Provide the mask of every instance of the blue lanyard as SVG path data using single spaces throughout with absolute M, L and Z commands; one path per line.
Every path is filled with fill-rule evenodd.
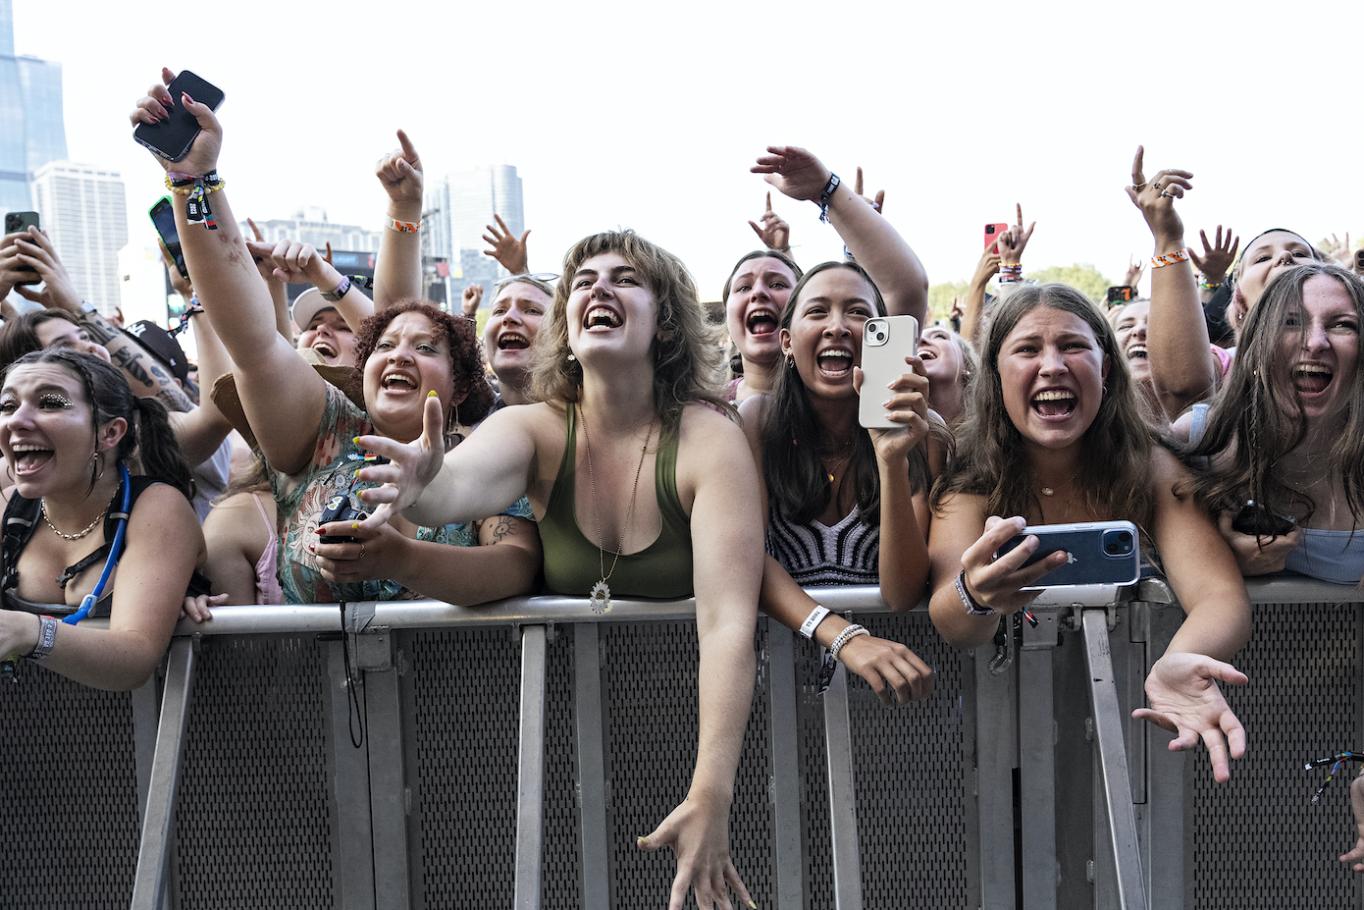
M 131 485 L 129 473 L 125 465 L 119 464 L 121 478 L 122 494 L 119 515 L 116 520 L 116 527 L 110 550 L 101 574 L 93 590 L 83 598 L 79 610 L 63 618 L 64 623 L 74 625 L 87 617 L 102 595 L 109 578 L 117 564 L 123 548 L 129 514 L 131 491 Z

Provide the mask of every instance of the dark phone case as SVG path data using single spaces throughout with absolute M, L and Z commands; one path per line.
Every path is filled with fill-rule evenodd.
M 1291 520 L 1277 515 L 1250 499 L 1238 512 L 1232 522 L 1232 529 L 1241 534 L 1262 537 L 1277 537 L 1291 533 L 1297 525 Z
M 134 139 L 169 161 L 180 161 L 188 154 L 195 138 L 201 130 L 197 121 L 180 103 L 181 92 L 187 92 L 196 101 L 216 110 L 223 101 L 224 95 L 221 90 L 186 69 L 180 73 L 167 87 L 172 99 L 171 110 L 167 119 L 154 125 L 139 124 L 134 132 Z
M 40 221 L 38 212 L 24 211 L 22 212 L 10 212 L 5 215 L 5 234 L 11 234 L 25 231 L 30 227 L 40 227 Z M 31 274 L 33 278 L 17 281 L 16 285 L 31 285 L 40 283 L 41 279 L 35 269 L 30 266 L 17 266 L 15 271 Z
M 1024 564 L 1031 565 L 1057 551 L 1067 551 L 1071 557 L 1070 562 L 1049 572 L 1025 590 L 1064 586 L 1112 584 L 1122 585 L 1135 583 L 1140 575 L 1140 557 L 1139 538 L 1136 526 L 1129 522 L 1115 521 L 1029 527 L 1000 547 L 996 554 L 997 558 L 1015 549 L 1027 536 L 1036 535 L 1039 539 L 1039 546 Z M 1133 542 L 1131 552 L 1117 558 L 1104 552 L 1104 531 L 1128 531 Z
M 188 282 L 189 276 L 174 220 L 172 204 L 168 198 L 163 197 L 154 204 L 149 211 L 149 216 L 163 246 L 169 254 L 178 272 Z

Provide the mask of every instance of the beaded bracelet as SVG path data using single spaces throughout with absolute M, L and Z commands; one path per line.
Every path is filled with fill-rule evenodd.
M 1154 255 L 1150 261 L 1152 269 L 1158 269 L 1175 264 L 1189 261 L 1189 255 L 1187 249 L 1178 249 L 1167 253 Z
M 213 193 L 221 190 L 226 186 L 225 182 L 215 170 L 206 174 L 201 177 L 173 172 L 167 172 L 164 183 L 167 190 L 176 195 L 185 196 L 192 195 L 199 186 L 203 193 Z
M 389 218 L 386 226 L 389 229 L 399 233 L 418 233 L 423 223 L 419 220 L 414 222 L 401 220 L 393 218 Z
M 1022 281 L 1022 267 L 1020 262 L 1016 264 L 1007 265 L 1001 264 L 999 271 L 999 280 L 1001 284 L 1018 283 Z
M 838 660 L 841 651 L 853 638 L 861 636 L 870 636 L 870 632 L 864 627 L 858 624 L 851 624 L 842 630 L 830 645 L 829 654 L 834 661 Z
M 1205 277 L 1200 279 L 1200 289 L 1208 291 L 1214 291 L 1220 288 L 1223 283 L 1222 281 L 1212 282 L 1208 281 Z

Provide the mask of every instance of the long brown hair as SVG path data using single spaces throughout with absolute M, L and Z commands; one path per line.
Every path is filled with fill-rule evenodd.
M 1283 350 L 1282 334 L 1293 317 L 1303 322 L 1303 287 L 1308 280 L 1323 275 L 1339 280 L 1353 300 L 1357 317 L 1364 323 L 1364 283 L 1351 272 L 1334 264 L 1322 262 L 1287 268 L 1271 282 L 1247 316 L 1231 372 L 1212 405 L 1201 437 L 1180 449 L 1181 456 L 1197 470 L 1189 488 L 1209 510 L 1232 510 L 1251 498 L 1273 513 L 1307 521 L 1317 506 L 1309 492 L 1287 484 L 1274 468 L 1307 437 L 1308 426 L 1291 384 L 1292 363 Z M 1326 455 L 1324 477 L 1341 476 L 1348 505 L 1357 525 L 1364 507 L 1364 364 L 1357 363 L 1342 425 L 1330 434 L 1332 442 Z
M 580 240 L 564 255 L 563 276 L 555 288 L 553 303 L 534 341 L 531 380 L 532 398 L 565 406 L 579 399 L 583 380 L 581 364 L 569 358 L 567 307 L 573 276 L 585 260 L 607 253 L 617 253 L 628 261 L 657 299 L 659 328 L 664 339 L 653 343 L 653 393 L 656 412 L 667 421 L 677 420 L 688 403 L 706 403 L 734 418 L 736 413 L 720 392 L 722 353 L 717 334 L 709 327 L 692 277 L 680 259 L 630 230 L 602 232 Z
M 1084 452 L 1076 481 L 1088 509 L 1095 514 L 1126 518 L 1146 528 L 1154 506 L 1149 484 L 1150 452 L 1157 437 L 1144 421 L 1134 387 L 1110 324 L 1093 303 L 1078 291 L 1060 283 L 1024 287 L 997 304 L 990 323 L 977 375 L 971 386 L 966 415 L 957 428 L 957 451 L 934 487 L 932 500 L 935 510 L 947 494 L 959 492 L 985 496 L 987 514 L 1004 516 L 1040 514 L 1036 483 L 1021 435 L 1006 411 L 998 363 L 1002 344 L 1025 314 L 1044 305 L 1077 316 L 1089 326 L 1108 364 L 1106 387 L 1095 418 L 1080 439 Z

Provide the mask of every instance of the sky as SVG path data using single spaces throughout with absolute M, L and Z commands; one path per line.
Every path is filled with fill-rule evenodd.
M 127 188 L 131 236 L 154 241 L 144 212 L 163 192 L 160 167 L 131 138 L 127 115 L 164 66 L 191 69 L 224 90 L 221 168 L 238 217 L 277 218 L 317 204 L 335 221 L 381 226 L 386 201 L 372 170 L 400 127 L 410 132 L 431 178 L 470 164 L 513 163 L 523 177 L 531 270 L 558 270 L 564 250 L 587 232 L 628 225 L 684 258 L 707 299 L 717 298 L 732 263 L 758 243 L 747 222 L 761 215 L 767 186 L 748 169 L 769 143 L 805 146 L 847 180 L 863 165 L 869 189 L 886 190 L 885 214 L 919 254 L 933 283 L 967 279 L 979 254 L 984 223 L 1013 220 L 1014 202 L 1038 225 L 1024 261 L 1031 268 L 1087 262 L 1119 282 L 1131 255 L 1149 256 L 1152 240 L 1124 191 L 1136 145 L 1145 144 L 1148 171 L 1177 166 L 1194 172 L 1194 191 L 1179 205 L 1192 243 L 1200 229 L 1228 223 L 1245 239 L 1268 226 L 1289 226 L 1315 241 L 1333 232 L 1364 236 L 1360 43 L 1364 2 L 1127 4 L 1058 2 L 945 4 L 688 2 L 663 5 L 619 2 L 410 4 L 237 2 L 230 4 L 15 0 L 15 51 L 62 62 L 69 157 L 122 171 Z M 791 223 L 795 255 L 804 266 L 839 255 L 841 244 L 813 206 L 776 195 L 774 209 Z

